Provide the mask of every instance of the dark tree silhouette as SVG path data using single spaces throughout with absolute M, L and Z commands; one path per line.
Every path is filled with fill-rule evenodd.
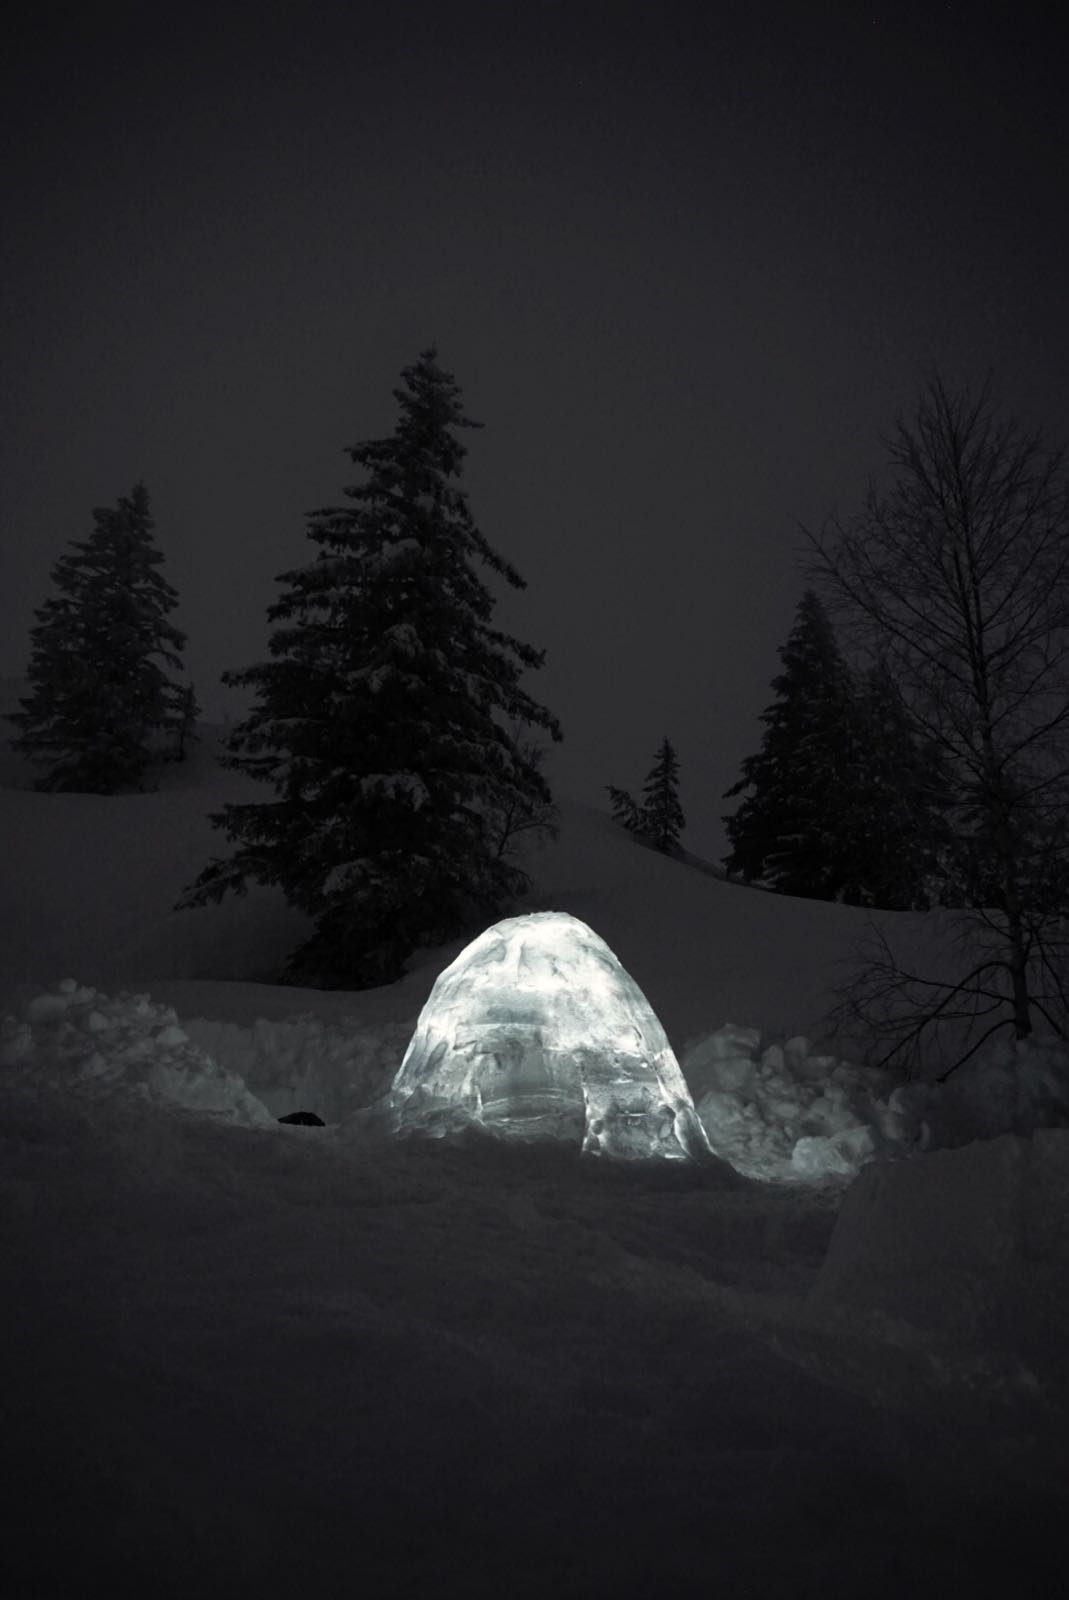
M 613 820 L 619 823 L 630 831 L 641 832 L 641 808 L 629 792 L 615 786 L 607 785 L 606 788 L 610 798 Z
M 611 802 L 613 819 L 629 830 L 647 840 L 664 853 L 677 854 L 680 848 L 679 836 L 685 827 L 685 820 L 678 796 L 679 761 L 666 737 L 658 749 L 654 763 L 644 783 L 644 802 L 640 805 L 629 792 L 612 785 L 606 786 Z
M 487 813 L 496 854 L 501 858 L 507 858 L 532 845 L 541 845 L 556 837 L 559 831 L 557 808 L 548 793 L 541 795 L 530 789 L 516 787 L 503 792 L 498 802 Z M 547 751 L 545 740 L 515 720 L 510 727 L 510 737 L 520 757 L 539 773 L 543 772 Z
M 678 794 L 679 764 L 674 750 L 666 736 L 658 749 L 654 764 L 645 781 L 641 831 L 652 841 L 657 849 L 667 854 L 678 854 L 680 849 L 680 835 L 686 824 Z
M 87 540 L 75 542 L 56 562 L 52 575 L 57 592 L 37 610 L 28 670 L 29 692 L 9 719 L 21 730 L 12 746 L 46 769 L 36 785 L 42 789 L 108 793 L 142 787 L 150 768 L 168 755 L 189 694 L 164 669 L 181 670 L 185 636 L 166 619 L 177 603 L 177 595 L 158 570 L 164 558 L 153 541 L 148 491 L 141 482 L 113 508 L 94 509 L 95 528 Z
M 843 781 L 853 764 L 854 690 L 850 672 L 823 606 L 813 590 L 807 590 L 798 606 L 795 623 L 786 643 L 778 652 L 784 669 L 771 683 L 777 698 L 760 716 L 765 728 L 760 750 L 743 761 L 741 778 L 725 796 L 744 795 L 736 811 L 724 818 L 731 850 L 725 861 L 728 872 L 787 894 L 823 899 L 841 897 L 852 876 L 845 863 L 839 813 Z
M 844 1000 L 845 1015 L 874 1029 L 901 1051 L 948 1027 L 958 1061 L 1000 1027 L 1026 1038 L 1039 1017 L 1061 1032 L 1067 1019 L 1065 912 L 1069 887 L 1069 500 L 1059 456 L 998 411 L 987 384 L 978 392 L 952 393 L 937 375 L 927 383 L 911 419 L 900 421 L 890 442 L 890 481 L 884 490 L 873 484 L 862 512 L 845 526 L 832 518 L 812 540 L 812 569 L 849 628 L 858 648 L 881 660 L 914 736 L 941 760 L 948 837 L 941 856 L 942 898 L 964 908 L 946 924 L 954 953 L 952 974 L 934 973 L 885 948 L 860 966 Z
M 193 685 L 189 684 L 182 689 L 176 698 L 174 714 L 173 743 L 169 756 L 176 761 L 183 761 L 187 758 L 189 747 L 198 741 L 196 728 L 200 710 Z
M 933 767 L 924 761 L 881 667 L 874 667 L 859 681 L 842 652 L 827 612 L 815 592 L 807 589 L 800 602 L 791 634 L 779 652 L 784 671 L 771 682 L 777 698 L 761 715 L 766 726 L 760 750 L 743 762 L 742 776 L 725 797 L 744 796 L 736 811 L 724 818 L 732 851 L 725 859 L 728 871 L 786 894 L 892 909 L 906 909 L 928 905 L 937 843 L 937 809 L 932 789 Z
M 844 740 L 844 761 L 850 764 L 835 798 L 840 817 L 844 886 L 841 897 L 846 903 L 893 910 L 925 909 L 942 903 L 947 892 L 945 869 L 950 842 L 947 820 L 947 775 L 940 751 L 918 735 L 905 712 L 886 666 L 880 663 L 856 677 L 849 739 Z
M 524 582 L 478 531 L 458 481 L 466 451 L 456 431 L 474 425 L 463 414 L 458 387 L 431 349 L 403 372 L 396 431 L 348 450 L 364 481 L 345 490 L 349 505 L 311 513 L 307 535 L 320 549 L 310 564 L 280 576 L 285 591 L 269 611 L 271 661 L 227 676 L 225 681 L 254 689 L 257 703 L 229 738 L 228 764 L 275 789 L 271 802 L 229 805 L 212 820 L 237 847 L 229 859 L 212 861 L 181 902 L 191 906 L 244 890 L 250 880 L 280 885 L 290 901 L 314 919 L 314 935 L 290 958 L 286 978 L 325 987 L 364 987 L 397 979 L 417 946 L 448 939 L 522 893 L 529 880 L 502 848 L 502 818 L 536 815 L 547 821 L 552 798 L 531 747 L 509 729 L 542 729 L 559 739 L 557 721 L 521 688 L 522 673 L 541 665 L 543 654 L 492 627 L 493 597 L 476 571 L 477 562 L 519 589 Z

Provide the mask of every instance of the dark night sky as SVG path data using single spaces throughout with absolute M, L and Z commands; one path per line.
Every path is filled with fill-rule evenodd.
M 337 500 L 352 471 L 343 446 L 392 430 L 397 374 L 432 339 L 485 431 L 472 435 L 466 483 L 481 530 L 530 580 L 525 594 L 503 600 L 498 619 L 549 652 L 534 689 L 566 724 L 557 773 L 562 790 L 597 801 L 605 781 L 637 787 L 666 731 L 682 756 L 690 847 L 720 853 L 722 794 L 750 749 L 800 590 L 798 523 L 852 510 L 881 459 L 880 439 L 936 361 L 953 384 L 993 374 L 1008 407 L 1059 443 L 1069 433 L 1066 268 L 1069 155 L 1063 94 L 1066 53 L 1051 12 L 1024 5 L 702 4 L 268 4 L 82 8 L 37 5 L 9 44 L 4 122 L 2 586 L 0 673 L 22 670 L 28 629 L 64 543 L 91 531 L 90 509 L 147 480 L 202 702 L 219 709 L 218 671 L 261 656 L 275 574 L 310 557 L 302 513 Z

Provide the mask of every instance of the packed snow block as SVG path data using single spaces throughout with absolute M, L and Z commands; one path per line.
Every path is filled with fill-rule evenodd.
M 648 1001 L 602 939 L 580 920 L 564 913 L 540 912 L 504 920 L 487 929 L 441 973 L 422 1012 L 391 1091 L 399 1128 L 441 1133 L 473 1123 L 509 1138 L 574 1140 L 586 1152 L 615 1157 L 712 1157 L 673 1050 Z
M 816 1304 L 855 1304 L 946 1334 L 1019 1337 L 1029 1332 L 1043 1344 L 1045 1328 L 1056 1332 L 1059 1344 L 1069 1311 L 1069 1130 L 1051 1128 L 1027 1137 L 1011 1135 L 893 1162 L 875 1162 L 864 1169 L 847 1192 L 812 1298 Z

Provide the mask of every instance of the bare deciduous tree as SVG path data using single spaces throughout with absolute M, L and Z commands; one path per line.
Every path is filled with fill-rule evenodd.
M 491 836 L 495 843 L 495 859 L 504 859 L 514 857 L 524 845 L 542 845 L 557 837 L 559 830 L 559 814 L 554 801 L 512 793 L 500 800 L 491 813 Z M 538 773 L 542 773 L 547 753 L 546 743 L 529 727 L 515 719 L 510 723 L 509 736 L 519 757 Z
M 927 383 L 911 420 L 901 420 L 889 442 L 891 474 L 887 488 L 871 486 L 862 512 L 845 525 L 833 518 L 811 540 L 811 570 L 864 655 L 884 663 L 916 733 L 945 758 L 949 839 L 942 866 L 944 903 L 962 908 L 944 921 L 955 959 L 942 974 L 910 969 L 883 938 L 859 963 L 840 1012 L 881 1031 L 891 1054 L 952 1023 L 959 1061 L 998 1028 L 1011 1027 L 1016 1038 L 1028 1037 L 1040 1017 L 1062 1034 L 1068 1019 L 1065 917 L 1069 888 L 1069 501 L 1059 455 L 998 411 L 987 383 L 977 392 L 952 393 L 937 375 Z

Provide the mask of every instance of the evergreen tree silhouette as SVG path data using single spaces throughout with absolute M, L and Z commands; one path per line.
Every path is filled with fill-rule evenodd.
M 466 452 L 456 431 L 475 425 L 464 416 L 457 385 L 429 348 L 402 375 L 397 426 L 390 436 L 361 443 L 347 451 L 364 480 L 344 491 L 350 504 L 311 513 L 307 533 L 319 551 L 310 563 L 280 576 L 283 592 L 271 609 L 270 661 L 226 676 L 225 681 L 255 690 L 254 708 L 231 735 L 226 763 L 275 789 L 271 801 L 229 805 L 212 819 L 237 849 L 207 866 L 180 903 L 191 906 L 244 890 L 250 880 L 280 885 L 291 903 L 312 917 L 315 933 L 289 958 L 286 979 L 326 987 L 365 987 L 397 979 L 417 946 L 444 941 L 507 904 L 527 887 L 527 876 L 501 847 L 501 816 L 536 813 L 547 821 L 552 798 L 531 745 L 514 731 L 539 727 L 559 739 L 559 724 L 520 686 L 523 673 L 541 666 L 543 653 L 492 627 L 494 599 L 475 567 L 478 563 L 519 589 L 524 581 L 477 530 L 459 481 Z
M 799 605 L 793 630 L 779 653 L 784 669 L 771 683 L 777 698 L 762 714 L 765 730 L 760 750 L 742 763 L 742 776 L 725 796 L 745 795 L 736 811 L 724 819 L 732 852 L 724 859 L 729 872 L 787 894 L 890 909 L 920 908 L 929 904 L 940 841 L 939 757 L 916 743 L 885 671 L 875 668 L 859 682 L 842 653 L 824 606 L 813 590 L 806 590 Z
M 613 819 L 629 830 L 646 839 L 665 853 L 676 854 L 680 850 L 679 836 L 686 824 L 678 796 L 678 758 L 666 737 L 659 748 L 653 765 L 644 783 L 644 802 L 640 805 L 627 790 L 611 785 L 606 786 L 612 806 Z
M 665 737 L 657 752 L 655 762 L 648 775 L 644 785 L 645 802 L 642 811 L 641 831 L 664 853 L 677 854 L 680 849 L 680 834 L 685 827 L 685 820 L 678 796 L 679 763 L 670 741 Z
M 107 793 L 143 787 L 149 767 L 166 756 L 166 747 L 182 715 L 185 691 L 165 670 L 181 671 L 185 636 L 166 619 L 177 603 L 177 595 L 158 570 L 164 558 L 153 541 L 148 491 L 141 482 L 113 508 L 94 509 L 94 529 L 88 540 L 75 542 L 55 563 L 52 575 L 56 591 L 37 611 L 28 670 L 29 692 L 10 719 L 20 731 L 12 746 L 46 770 L 36 783 L 39 789 Z

